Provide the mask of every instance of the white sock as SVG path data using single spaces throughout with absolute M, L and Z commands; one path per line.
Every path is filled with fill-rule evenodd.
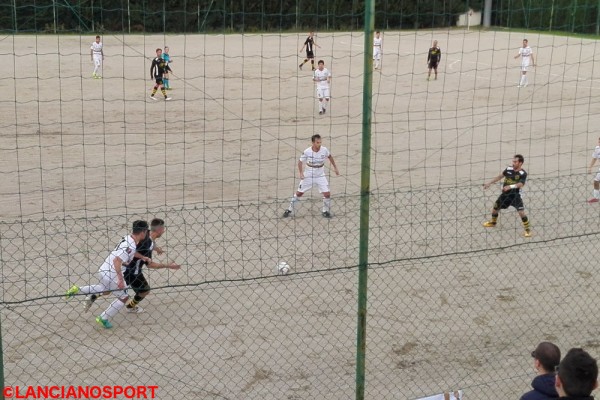
M 523 75 L 521 75 L 521 77 L 519 85 L 523 86 L 522 85 L 524 84 L 525 76 Z
M 117 297 L 110 305 L 100 316 L 102 319 L 107 320 L 110 318 L 114 317 L 121 309 L 125 307 L 126 304 L 118 298 Z
M 596 189 L 594 189 L 593 192 L 593 197 L 599 199 L 600 199 L 600 190 Z
M 96 285 L 85 286 L 80 288 L 80 293 L 87 294 L 100 294 L 107 290 L 106 289 L 104 285 L 100 284 Z
M 289 211 L 293 211 L 293 210 L 295 203 L 299 202 L 300 199 L 298 198 L 296 194 L 295 193 L 291 199 L 288 209 Z
M 323 110 L 326 110 L 327 109 L 328 101 L 324 101 L 323 104 Z
M 331 200 L 331 198 L 325 198 L 324 196 L 323 201 L 323 212 L 330 212 Z
M 527 75 L 523 75 L 524 79 L 524 84 L 527 85 L 528 83 L 528 79 Z

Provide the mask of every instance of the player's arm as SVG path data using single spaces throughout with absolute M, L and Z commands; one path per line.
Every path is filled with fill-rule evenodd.
M 102 59 L 104 60 L 104 56 L 103 47 L 101 50 Z
M 157 269 L 161 269 L 166 268 L 176 270 L 181 268 L 181 266 L 173 262 L 167 263 L 162 263 L 150 262 L 147 266 L 148 268 Z
M 431 59 L 431 49 L 428 50 L 427 63 L 429 63 Z
M 594 157 L 593 156 L 589 166 L 589 172 L 591 172 L 593 167 L 595 164 L 597 159 Z
M 149 263 L 153 260 L 151 258 L 144 256 L 141 253 L 137 252 L 134 255 L 134 257 L 140 259 L 145 262 L 148 263 Z
M 483 186 L 485 190 L 486 189 L 490 187 L 493 184 L 499 181 L 504 177 L 503 173 L 494 178 L 490 181 L 486 183 L 485 182 Z
M 113 260 L 113 265 L 117 275 L 118 288 L 120 289 L 124 289 L 125 285 L 122 271 L 122 267 L 123 261 L 120 257 L 116 256 Z
M 519 53 L 518 51 L 517 55 L 514 56 L 515 59 L 519 58 L 521 55 L 521 49 L 519 49 Z
M 93 48 L 94 47 L 90 48 L 90 55 L 92 62 L 93 60 Z
M 304 179 L 303 170 L 303 161 L 301 160 L 299 160 L 297 164 L 300 179 Z
M 513 189 L 521 189 L 525 184 L 525 182 L 518 182 L 520 183 L 503 186 L 502 190 L 503 192 L 507 192 Z
M 440 48 L 438 51 L 438 63 L 441 62 L 442 57 L 442 53 Z
M 332 78 L 332 76 L 330 72 L 327 77 L 327 80 L 328 84 L 331 84 Z
M 330 162 L 332 167 L 333 167 L 335 174 L 339 176 L 340 174 L 334 159 L 332 155 L 330 154 L 328 157 L 328 158 Z
M 535 61 L 533 52 L 532 51 L 530 55 L 531 59 L 532 65 L 535 66 Z
M 155 246 L 154 250 L 158 255 L 162 255 L 164 252 L 162 248 L 157 246 Z

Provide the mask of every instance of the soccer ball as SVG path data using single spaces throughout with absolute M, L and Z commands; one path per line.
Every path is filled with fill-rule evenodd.
M 278 275 L 286 275 L 289 273 L 290 267 L 286 262 L 282 261 L 278 263 L 277 267 L 277 271 Z

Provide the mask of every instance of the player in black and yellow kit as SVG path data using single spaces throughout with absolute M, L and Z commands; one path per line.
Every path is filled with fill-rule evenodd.
M 150 293 L 150 287 L 143 274 L 142 266 L 146 265 L 150 268 L 160 269 L 158 268 L 180 269 L 179 265 L 173 262 L 166 264 L 157 263 L 152 260 L 152 251 L 156 251 L 159 255 L 163 253 L 162 249 L 155 246 L 155 240 L 161 237 L 165 230 L 165 225 L 163 219 L 152 219 L 150 226 L 150 230 L 145 239 L 138 244 L 135 255 L 132 261 L 127 265 L 123 274 L 126 284 L 132 288 L 135 293 L 134 297 L 129 299 L 126 308 L 128 312 L 139 313 L 143 312 L 143 309 L 137 305 Z
M 512 167 L 508 167 L 499 175 L 483 185 L 485 190 L 493 184 L 504 179 L 502 192 L 494 204 L 492 210 L 492 216 L 491 220 L 487 221 L 482 225 L 485 227 L 496 227 L 500 209 L 505 209 L 511 206 L 516 208 L 521 218 L 524 229 L 524 236 L 528 238 L 532 236 L 529 220 L 524 211 L 524 205 L 521 197 L 520 190 L 525 185 L 527 177 L 527 172 L 521 168 L 524 162 L 524 157 L 517 153 L 512 160 Z
M 427 62 L 428 64 L 428 75 L 427 79 L 430 80 L 432 68 L 435 72 L 435 77 L 436 81 L 438 73 L 437 70 L 439 63 L 441 60 L 441 50 L 438 46 L 437 40 L 434 40 L 432 46 L 428 52 Z
M 314 52 L 314 46 L 319 47 L 314 40 L 314 32 L 311 31 L 308 36 L 299 52 L 302 52 L 306 46 L 306 57 L 303 62 L 299 66 L 300 71 L 304 64 L 310 59 L 311 63 L 312 71 L 315 71 L 314 58 L 315 57 Z
M 155 84 L 150 97 L 154 100 L 158 100 L 154 96 L 160 86 L 160 88 L 162 93 L 166 101 L 171 100 L 171 97 L 167 96 L 163 81 L 163 75 L 166 73 L 172 71 L 167 62 L 162 56 L 162 49 L 158 48 L 156 51 L 156 58 L 153 59 L 150 70 L 151 79 L 155 80 Z

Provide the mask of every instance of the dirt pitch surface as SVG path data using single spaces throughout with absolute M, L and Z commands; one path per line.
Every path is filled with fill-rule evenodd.
M 299 70 L 303 34 L 269 35 L 103 36 L 105 59 L 101 79 L 93 79 L 89 48 L 94 36 L 6 36 L 0 39 L 0 112 L 3 124 L 0 164 L 0 259 L 2 271 L 4 369 L 6 385 L 157 385 L 159 399 L 343 399 L 354 398 L 359 210 L 364 60 L 364 39 L 361 33 L 317 33 L 317 59 L 323 59 L 333 75 L 331 103 L 327 113 L 319 116 L 309 63 Z M 586 169 L 598 137 L 600 80 L 595 40 L 528 34 L 538 64 L 528 72 L 529 86 L 518 89 L 519 61 L 514 59 L 523 38 L 521 33 L 447 31 L 383 32 L 383 68 L 373 72 L 369 299 L 366 392 L 369 399 L 411 399 L 462 388 L 466 399 L 516 398 L 526 391 L 534 374 L 529 353 L 540 340 L 554 341 L 564 349 L 581 345 L 598 357 L 597 284 L 594 257 L 600 208 L 587 204 L 593 176 Z M 61 295 L 72 284 L 96 283 L 96 269 L 136 217 L 167 219 L 167 234 L 159 241 L 168 253 L 155 259 L 180 261 L 182 271 L 151 271 L 148 275 L 154 290 L 143 303 L 144 315 L 118 314 L 110 331 L 95 326 L 94 319 L 113 299 L 101 298 L 88 314 L 82 311 L 80 296 L 66 303 Z M 342 170 L 339 178 L 328 170 L 333 198 L 333 220 L 322 219 L 319 193 L 309 194 L 291 219 L 280 217 L 298 183 L 295 160 L 319 132 Z M 525 155 L 529 178 L 524 198 L 535 236 L 524 240 L 515 210 L 502 212 L 499 226 L 488 231 L 481 227 L 500 188 L 482 189 L 482 183 L 500 173 L 516 152 Z M 150 63 L 157 47 L 169 46 L 172 59 L 171 101 L 150 99 Z M 437 80 L 426 81 L 426 53 L 433 39 L 439 40 L 443 56 Z M 278 259 L 293 267 L 289 276 L 273 276 Z

